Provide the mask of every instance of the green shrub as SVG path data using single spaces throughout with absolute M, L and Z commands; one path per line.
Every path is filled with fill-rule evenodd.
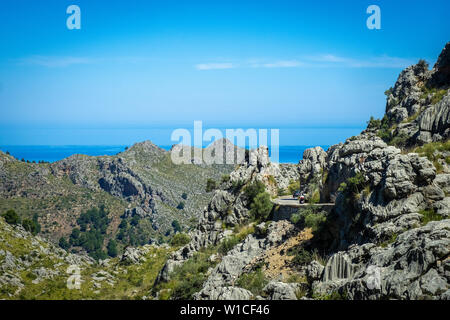
M 183 192 L 181 196 L 185 201 L 188 197 L 187 193 L 185 192 Z
M 164 294 L 164 299 L 184 300 L 188 300 L 192 299 L 193 294 L 201 290 L 203 284 L 207 277 L 207 273 L 208 269 L 216 264 L 215 262 L 211 262 L 209 258 L 214 252 L 215 248 L 206 248 L 199 251 L 181 265 L 176 267 L 172 273 L 169 282 L 163 282 L 154 287 L 153 290 L 155 292 L 163 290 Z
M 429 66 L 429 65 L 427 61 L 423 59 L 420 59 L 417 64 L 418 67 L 420 72 L 424 72 L 428 70 Z
M 181 210 L 185 208 L 185 203 L 182 201 L 178 203 L 180 204 L 177 205 L 177 209 Z
M 170 245 L 173 247 L 180 247 L 185 245 L 189 243 L 190 242 L 190 238 L 187 234 L 181 233 L 176 233 L 172 238 L 170 242 Z
M 217 188 L 215 180 L 214 180 L 210 178 L 207 179 L 206 188 L 206 192 L 210 192 L 216 189 Z
M 34 235 L 38 234 L 40 232 L 41 228 L 40 224 L 39 224 L 37 219 L 37 215 L 35 214 L 32 220 L 30 219 L 25 219 L 22 221 L 22 225 L 26 231 L 27 231 L 33 234 Z
M 239 225 L 235 226 L 234 230 L 233 230 L 235 235 L 238 237 L 239 241 L 239 242 L 245 239 L 248 235 L 253 233 L 255 232 L 255 228 L 253 224 L 249 224 L 251 225 Z
M 182 230 L 182 228 L 180 224 L 177 220 L 173 220 L 171 224 L 173 228 L 175 233 L 181 232 Z
M 288 186 L 288 191 L 291 196 L 295 191 L 299 190 L 300 186 L 300 181 L 298 180 L 290 180 L 290 182 Z
M 236 194 L 240 192 L 242 188 L 245 184 L 246 183 L 242 180 L 235 180 L 237 181 L 233 181 L 232 184 L 231 188 L 232 192 Z
M 371 120 L 369 120 L 368 127 L 378 129 L 377 134 L 377 136 L 387 143 L 389 143 L 392 138 L 391 131 L 391 125 L 387 116 L 386 115 L 380 120 L 371 118 Z
M 106 259 L 107 255 L 105 251 L 103 251 L 105 237 L 110 220 L 104 206 L 100 206 L 100 208 L 93 208 L 81 214 L 77 221 L 80 228 L 73 228 L 69 240 L 69 244 L 72 246 L 78 246 L 84 249 L 89 255 L 95 259 Z
M 393 93 L 393 89 L 391 86 L 389 89 L 384 92 L 384 93 L 387 97 L 391 94 Z
M 421 156 L 426 156 L 430 161 L 434 161 L 440 158 L 440 156 L 435 154 L 437 152 L 435 151 L 444 152 L 449 152 L 450 150 L 450 140 L 448 140 L 444 142 L 434 142 L 428 143 L 422 146 L 415 149 L 414 152 L 418 153 Z
M 2 215 L 7 223 L 10 224 L 15 225 L 20 223 L 20 219 L 17 213 L 12 209 L 11 209 L 7 211 Z
M 109 256 L 114 258 L 115 257 L 118 255 L 117 242 L 115 240 L 111 239 L 108 244 L 107 248 L 107 252 Z
M 303 248 L 304 247 L 296 247 L 290 249 L 287 254 L 292 256 L 293 254 L 294 258 L 292 260 L 293 263 L 297 265 L 305 265 L 310 263 L 313 259 L 311 253 Z
M 381 243 L 380 246 L 383 248 L 387 247 L 388 245 L 394 243 L 396 240 L 398 236 L 398 235 L 399 234 L 396 233 L 392 234 L 390 238 L 387 240 Z
M 254 199 L 250 207 L 250 212 L 256 221 L 257 220 L 266 220 L 268 217 L 273 207 L 273 202 L 272 204 L 270 196 L 268 193 L 264 192 L 263 193 L 259 193 Z
M 428 209 L 426 210 L 422 210 L 418 212 L 422 215 L 421 219 L 422 225 L 426 225 L 428 222 L 433 221 L 439 221 L 443 219 L 443 217 L 435 212 L 434 209 Z
M 248 199 L 250 203 L 253 201 L 258 194 L 266 192 L 265 191 L 265 186 L 262 182 L 258 181 L 254 181 L 249 185 L 244 188 L 244 193 Z
M 437 173 L 441 173 L 443 171 L 443 167 L 439 160 L 445 161 L 448 165 L 450 162 L 449 156 L 446 157 L 441 153 L 450 152 L 450 140 L 443 142 L 432 142 L 424 145 L 415 149 L 414 152 L 418 153 L 420 156 L 424 156 L 428 158 L 432 162 L 436 169 Z
M 315 204 L 320 202 L 320 193 L 319 189 L 317 189 L 313 191 L 311 198 L 309 201 L 311 204 Z
M 431 104 L 435 104 L 441 101 L 443 97 L 447 92 L 447 91 L 448 90 L 444 89 L 431 88 L 427 86 L 424 86 L 422 90 L 423 93 L 422 93 L 421 97 L 422 99 L 426 99 L 428 95 L 432 94 L 431 103 Z
M 324 211 L 319 211 L 319 209 L 311 204 L 306 207 L 299 208 L 298 212 L 291 216 L 291 222 L 295 224 L 301 223 L 307 228 L 311 228 L 313 233 L 319 230 L 322 225 L 327 222 L 327 218 L 328 214 Z
M 236 236 L 231 236 L 229 237 L 228 237 L 221 242 L 219 246 L 218 251 L 220 254 L 225 255 L 236 245 L 240 242 L 240 239 Z
M 309 214 L 304 217 L 305 223 L 305 227 L 310 228 L 311 228 L 313 232 L 316 232 L 325 221 L 326 223 L 327 218 L 326 217 L 326 213 L 324 212 L 319 212 L 321 213 Z
M 228 182 L 230 179 L 230 175 L 226 174 L 227 175 L 222 175 L 221 182 L 224 183 Z
M 338 190 L 344 194 L 353 196 L 357 194 L 364 188 L 365 184 L 365 179 L 364 175 L 360 172 L 358 172 L 354 176 L 347 179 L 346 182 L 342 183 L 341 184 Z
M 33 230 L 33 224 L 31 220 L 26 218 L 26 219 L 23 220 L 22 223 L 23 228 L 27 231 L 30 232 Z
M 389 143 L 391 145 L 395 146 L 399 148 L 403 148 L 406 147 L 409 137 L 406 133 L 402 132 L 397 135 L 393 136 Z
M 371 116 L 369 121 L 367 121 L 367 128 L 373 128 L 377 129 L 381 127 L 381 121 L 380 119 L 376 119 L 372 116 Z
M 297 213 L 295 213 L 291 215 L 290 220 L 292 223 L 297 224 L 301 219 L 301 214 Z
M 67 250 L 70 248 L 70 245 L 64 237 L 61 237 L 59 240 L 59 246 L 64 249 Z
M 256 270 L 249 273 L 245 273 L 240 276 L 236 282 L 237 286 L 251 291 L 254 295 L 258 295 L 262 296 L 264 294 L 263 289 L 267 284 L 269 280 L 265 276 L 262 270 L 262 267 L 258 267 Z

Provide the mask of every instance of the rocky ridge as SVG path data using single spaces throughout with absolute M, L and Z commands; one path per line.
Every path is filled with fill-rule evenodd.
M 299 246 L 303 250 L 319 250 L 326 258 L 321 264 L 318 260 L 296 266 L 305 279 L 293 285 L 273 278 L 265 288 L 266 298 L 293 298 L 298 298 L 300 290 L 307 298 L 390 299 L 449 299 L 449 267 L 450 239 L 449 200 L 450 176 L 448 135 L 450 126 L 448 61 L 450 44 L 447 44 L 433 69 L 429 71 L 422 60 L 401 73 L 393 89 L 387 92 L 386 118 L 377 123 L 371 120 L 367 129 L 360 134 L 330 148 L 326 152 L 319 147 L 306 150 L 298 167 L 298 174 L 304 190 L 311 199 L 316 192 L 322 202 L 335 202 L 335 207 L 310 241 Z M 174 254 L 161 273 L 159 282 L 170 278 L 171 266 L 180 264 L 203 246 L 222 241 L 228 236 L 219 220 L 223 219 L 235 225 L 248 222 L 248 204 L 242 194 L 235 194 L 230 188 L 234 180 L 247 182 L 258 177 L 273 195 L 272 185 L 284 185 L 288 176 L 273 168 L 262 155 L 265 151 L 260 149 L 252 153 L 259 164 L 255 166 L 247 163 L 230 174 L 230 182 L 221 186 L 206 209 L 191 243 Z M 210 273 L 202 289 L 193 296 L 198 299 L 238 299 L 261 298 L 244 288 L 235 285 L 235 280 L 253 265 L 264 252 L 278 244 L 269 242 L 270 231 L 264 236 L 249 235 L 229 252 Z M 288 238 L 296 234 L 294 225 L 284 221 L 283 234 Z M 268 230 L 277 229 L 277 223 L 269 221 Z
M 67 236 L 76 225 L 76 219 L 81 212 L 104 204 L 110 213 L 111 222 L 110 233 L 115 233 L 122 217 L 129 218 L 136 216 L 149 221 L 151 228 L 145 232 L 153 234 L 153 239 L 172 231 L 171 221 L 178 220 L 181 224 L 189 225 L 192 218 L 197 218 L 198 211 L 207 204 L 212 194 L 205 191 L 207 178 L 218 179 L 232 170 L 233 166 L 227 165 L 201 165 L 189 164 L 176 166 L 171 161 L 169 152 L 158 147 L 149 141 L 136 144 L 115 156 L 107 156 L 93 157 L 81 155 L 75 155 L 54 163 L 33 164 L 19 161 L 10 156 L 0 152 L 0 211 L 15 209 L 23 218 L 38 212 L 40 222 L 43 226 L 45 236 L 56 241 L 62 236 Z M 180 202 L 184 206 L 179 209 Z

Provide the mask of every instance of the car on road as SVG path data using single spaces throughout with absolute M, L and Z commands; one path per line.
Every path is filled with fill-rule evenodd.
M 299 202 L 300 204 L 304 204 L 306 200 L 304 195 L 302 193 L 299 197 Z
M 300 191 L 298 190 L 293 193 L 293 198 L 296 199 L 300 196 Z

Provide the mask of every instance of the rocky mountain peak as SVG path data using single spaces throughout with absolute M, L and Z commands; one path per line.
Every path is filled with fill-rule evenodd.
M 167 153 L 167 151 L 161 148 L 149 140 L 145 140 L 145 141 L 133 144 L 133 145 L 124 152 L 124 154 L 133 154 L 137 152 L 140 153 L 151 155 L 161 155 Z
M 438 59 L 433 68 L 433 74 L 431 78 L 431 85 L 439 87 L 446 86 L 448 87 L 450 83 L 450 41 L 445 46 L 438 58 Z

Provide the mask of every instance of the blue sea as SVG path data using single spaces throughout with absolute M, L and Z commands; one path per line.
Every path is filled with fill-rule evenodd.
M 38 162 L 39 161 L 54 162 L 68 157 L 74 154 L 81 154 L 93 156 L 108 155 L 114 155 L 125 150 L 126 146 L 116 145 L 98 145 L 100 146 L 86 145 L 56 146 L 35 145 L 33 146 L 0 146 L 0 150 L 4 152 L 8 152 L 17 159 L 21 159 Z M 279 163 L 296 163 L 303 158 L 302 157 L 304 150 L 312 146 L 279 146 Z M 170 150 L 171 146 L 159 146 L 166 150 Z M 321 146 L 325 151 L 329 146 Z

